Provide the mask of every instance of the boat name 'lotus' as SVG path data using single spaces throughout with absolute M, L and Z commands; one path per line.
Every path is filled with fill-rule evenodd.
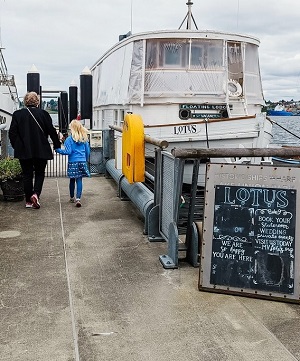
M 188 134 L 195 133 L 197 132 L 197 128 L 196 124 L 190 124 L 192 125 L 187 125 L 175 126 L 174 129 L 174 134 L 178 135 L 181 134 Z

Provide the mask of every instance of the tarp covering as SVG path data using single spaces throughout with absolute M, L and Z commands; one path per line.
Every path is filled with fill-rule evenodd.
M 260 71 L 259 60 L 258 47 L 251 44 L 247 44 L 245 51 L 245 60 L 244 81 L 245 93 L 247 97 L 249 103 L 264 104 L 263 92 L 262 88 Z
M 133 55 L 133 47 L 134 43 L 130 43 L 120 48 L 115 51 L 95 68 L 92 73 L 93 75 L 93 102 L 94 106 L 113 104 L 123 104 L 128 102 L 128 87 L 130 75 L 132 57 Z
M 218 95 L 225 94 L 224 90 L 225 70 L 223 55 L 223 44 L 222 40 L 185 39 L 152 39 L 147 41 L 145 82 L 145 94 L 150 97 L 165 96 L 183 96 L 189 94 L 214 94 Z
M 260 104 L 264 103 L 260 76 L 258 54 L 258 46 L 253 44 L 235 41 L 227 42 L 221 39 L 202 39 L 151 38 L 145 40 L 141 39 L 133 42 L 128 42 L 113 52 L 95 67 L 93 71 L 93 84 L 94 106 L 114 104 L 141 104 L 148 99 L 157 98 L 198 96 L 214 96 L 225 101 L 226 96 L 228 79 L 232 79 L 238 82 L 243 90 L 243 95 L 247 103 Z
M 130 75 L 129 82 L 128 96 L 130 101 L 131 102 L 135 101 L 140 102 L 143 96 L 142 74 L 143 68 L 143 54 L 144 56 L 143 40 L 134 42 L 132 58 Z

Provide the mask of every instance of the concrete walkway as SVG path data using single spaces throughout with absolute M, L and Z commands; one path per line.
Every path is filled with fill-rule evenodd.
M 78 209 L 68 202 L 68 179 L 46 179 L 39 210 L 25 209 L 23 202 L 0 202 L 0 314 L 1 320 L 0 343 L 0 361 L 119 361 L 160 361 L 167 360 L 194 361 L 198 360 L 213 361 L 270 360 L 275 361 L 300 360 L 300 309 L 297 305 L 203 292 L 197 289 L 199 270 L 181 261 L 178 270 L 164 270 L 159 261 L 159 255 L 166 253 L 167 243 L 150 243 L 143 233 L 143 221 L 131 203 L 118 199 L 115 182 L 102 176 L 84 180 L 83 206 Z

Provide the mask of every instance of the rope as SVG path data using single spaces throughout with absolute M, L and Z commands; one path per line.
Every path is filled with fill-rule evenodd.
M 209 119 L 205 118 L 205 122 L 206 134 L 206 140 L 207 148 L 209 148 L 209 144 L 208 133 L 208 127 L 207 126 L 208 120 Z
M 271 123 L 276 125 L 278 126 L 290 134 L 294 136 L 299 139 L 300 139 L 300 136 L 299 136 L 296 134 L 290 131 L 286 128 L 281 125 L 275 121 L 268 117 L 265 118 L 271 122 Z

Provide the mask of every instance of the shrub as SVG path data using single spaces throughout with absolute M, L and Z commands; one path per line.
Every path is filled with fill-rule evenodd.
M 5 181 L 11 179 L 18 179 L 22 177 L 22 169 L 19 160 L 16 158 L 12 158 L 8 157 L 0 160 L 0 181 Z

